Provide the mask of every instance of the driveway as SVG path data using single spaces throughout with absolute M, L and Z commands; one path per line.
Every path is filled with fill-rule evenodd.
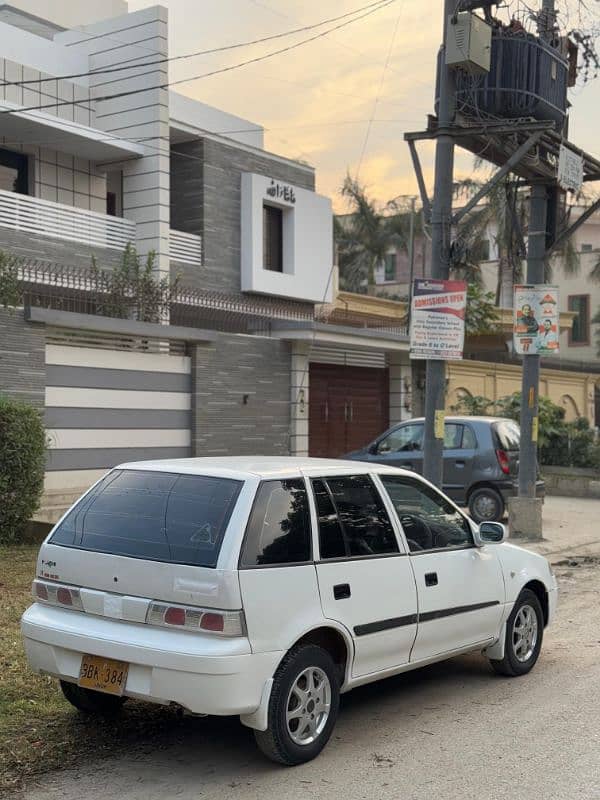
M 433 795 L 448 800 L 528 799 L 551 796 L 552 800 L 600 799 L 600 631 L 597 614 L 600 601 L 600 565 L 597 520 L 600 516 L 600 502 L 550 498 L 544 511 L 554 517 L 546 532 L 553 537 L 534 548 L 551 553 L 551 561 L 567 561 L 556 569 L 561 589 L 558 620 L 547 634 L 540 661 L 532 673 L 520 679 L 495 677 L 483 657 L 462 657 L 357 690 L 343 697 L 340 718 L 329 746 L 315 762 L 292 769 L 279 768 L 265 761 L 254 747 L 252 733 L 232 719 L 195 719 L 183 727 L 167 722 L 159 743 L 139 741 L 135 749 L 122 756 L 40 778 L 24 792 L 27 800 L 69 800 L 94 797 L 104 800 L 147 800 L 215 798 L 222 800 L 304 800 L 308 796 L 319 799 L 430 800 Z M 571 510 L 579 522 L 572 525 Z M 587 552 L 589 559 L 574 557 Z

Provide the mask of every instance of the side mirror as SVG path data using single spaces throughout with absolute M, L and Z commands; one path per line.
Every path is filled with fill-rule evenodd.
M 484 522 L 479 525 L 478 535 L 481 545 L 490 544 L 499 544 L 503 542 L 508 538 L 508 534 L 506 526 L 501 523 L 495 522 Z
M 376 443 L 372 446 L 371 451 L 374 454 L 379 454 L 386 453 L 390 452 L 390 446 L 385 441 L 380 443 Z

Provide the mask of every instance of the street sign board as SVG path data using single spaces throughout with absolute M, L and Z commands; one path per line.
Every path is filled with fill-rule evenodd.
M 582 188 L 584 173 L 582 156 L 576 153 L 564 145 L 560 145 L 558 171 L 558 183 L 563 189 L 577 192 Z
M 551 355 L 559 352 L 559 339 L 560 331 L 559 322 L 558 287 L 546 285 L 515 285 L 514 290 L 514 320 L 513 337 L 515 352 L 519 354 L 540 355 Z
M 415 359 L 462 360 L 464 347 L 467 284 L 463 281 L 449 281 L 429 279 L 418 279 L 414 281 L 411 309 L 410 342 L 410 358 Z

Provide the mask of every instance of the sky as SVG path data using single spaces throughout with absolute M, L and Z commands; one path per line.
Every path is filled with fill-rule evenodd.
M 223 74 L 176 86 L 177 91 L 264 126 L 266 150 L 288 157 L 306 161 L 317 169 L 317 191 L 331 197 L 338 212 L 346 210 L 338 191 L 347 172 L 364 184 L 372 197 L 382 203 L 401 195 L 416 195 L 417 187 L 403 133 L 425 128 L 427 114 L 433 111 L 435 59 L 441 36 L 442 0 L 396 0 L 382 10 L 293 51 Z M 177 55 L 259 38 L 324 20 L 367 5 L 370 0 L 159 0 L 169 8 L 170 55 Z M 313 35 L 313 31 L 263 44 L 170 64 L 170 78 L 177 80 L 259 56 Z M 574 93 L 571 120 L 571 140 L 594 153 L 600 121 L 600 78 Z M 419 146 L 427 182 L 432 183 L 434 146 L 430 141 Z M 472 174 L 473 156 L 458 150 L 456 161 L 457 179 Z M 129 0 L 130 11 L 155 4 L 146 0 Z

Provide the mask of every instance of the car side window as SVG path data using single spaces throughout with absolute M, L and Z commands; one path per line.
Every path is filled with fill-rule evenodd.
M 464 428 L 462 425 L 454 423 L 446 423 L 444 427 L 444 449 L 460 449 L 462 445 L 463 433 Z
M 393 431 L 380 441 L 377 447 L 377 453 L 404 452 L 410 452 L 422 449 L 423 427 L 420 423 L 419 424 L 405 425 Z
M 321 559 L 344 558 L 347 554 L 345 540 L 336 509 L 334 505 L 328 489 L 324 481 L 315 479 L 312 483 L 314 494 L 318 519 L 320 555 Z
M 240 567 L 250 567 L 304 563 L 312 560 L 311 529 L 307 493 L 303 479 L 284 480 L 264 481 L 259 487 L 247 527 L 240 563 Z
M 345 553 L 347 557 L 375 556 L 399 553 L 399 547 L 393 528 L 379 493 L 368 475 L 349 476 L 328 478 L 321 480 L 328 488 L 343 534 L 345 545 Z M 323 536 L 320 523 L 320 536 Z M 328 557 L 322 553 L 322 558 Z
M 464 431 L 462 441 L 462 449 L 467 449 L 469 450 L 477 448 L 477 441 L 474 432 L 468 425 L 464 425 Z
M 452 549 L 468 547 L 475 545 L 468 520 L 442 495 L 427 485 L 409 477 L 390 475 L 380 475 L 382 482 L 396 510 L 404 531 L 409 548 L 412 553 L 437 549 Z

